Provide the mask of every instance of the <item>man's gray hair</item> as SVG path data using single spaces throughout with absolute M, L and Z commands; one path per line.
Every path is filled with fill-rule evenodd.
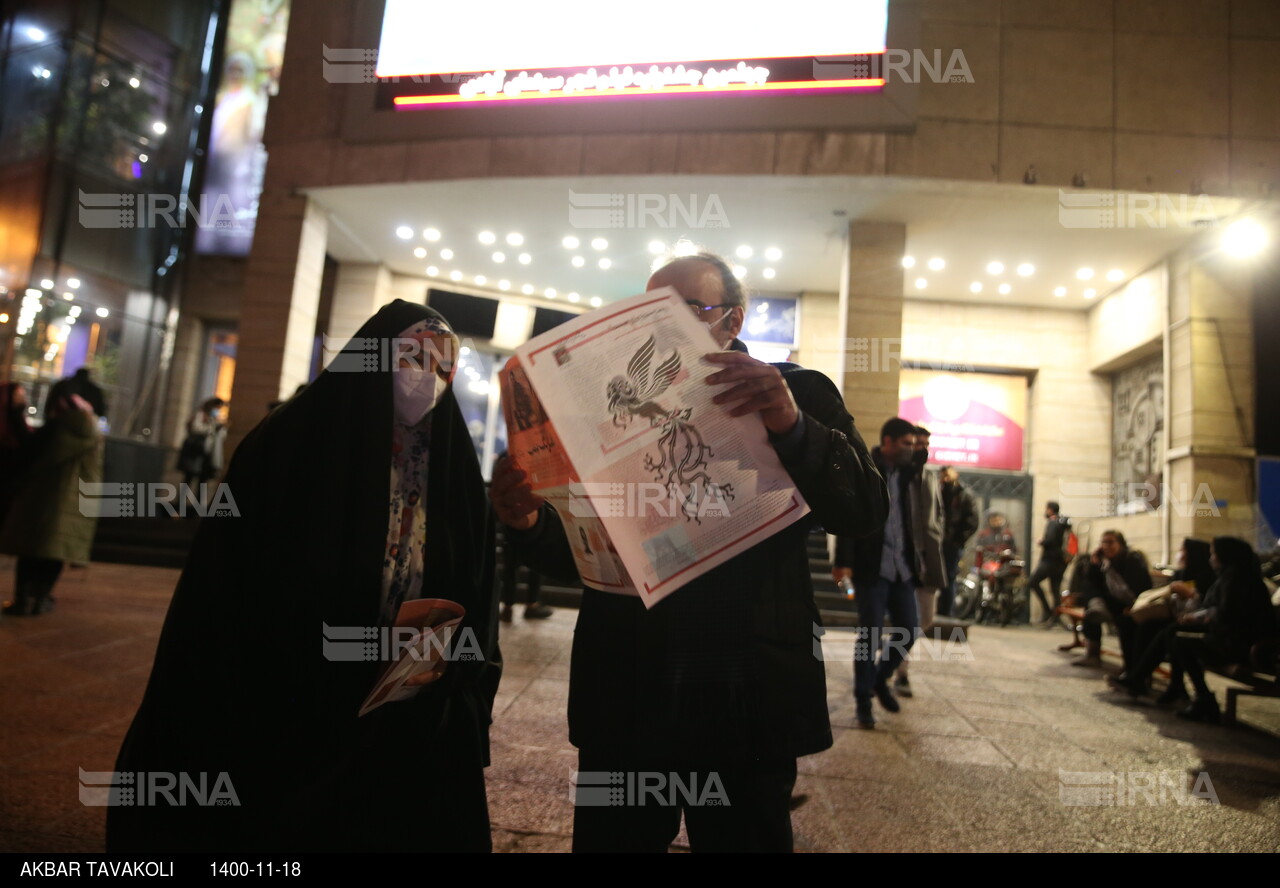
M 715 267 L 721 278 L 724 304 L 730 308 L 739 307 L 745 311 L 747 307 L 748 296 L 741 282 L 734 273 L 732 268 L 723 258 L 713 253 L 704 251 L 695 254 L 691 257 L 708 263 Z

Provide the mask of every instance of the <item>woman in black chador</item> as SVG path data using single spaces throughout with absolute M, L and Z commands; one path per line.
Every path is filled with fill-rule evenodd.
M 438 312 L 398 300 L 371 317 L 324 374 L 252 430 L 234 454 L 225 481 L 237 515 L 204 519 L 168 611 L 147 692 L 119 755 L 117 783 L 135 788 L 133 799 L 121 788 L 108 811 L 108 851 L 490 850 L 483 768 L 488 764 L 488 727 L 501 667 L 496 641 L 496 594 L 492 576 L 493 526 L 473 445 L 449 384 L 459 343 Z M 377 652 L 379 627 L 392 626 L 401 603 L 418 598 L 449 599 L 467 611 L 454 637 L 459 654 L 435 681 L 398 694 L 361 718 L 357 714 L 387 661 L 343 659 L 324 643 L 352 627 L 368 627 Z M 174 775 L 173 801 L 156 789 L 156 773 Z M 415 355 L 406 339 L 425 344 Z

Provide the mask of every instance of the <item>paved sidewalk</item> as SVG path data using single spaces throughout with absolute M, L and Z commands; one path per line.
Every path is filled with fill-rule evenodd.
M 835 746 L 801 761 L 797 791 L 809 798 L 793 815 L 797 849 L 811 851 L 891 851 L 1280 850 L 1280 740 L 1257 732 L 1183 723 L 1166 710 L 1121 702 L 1094 670 L 1079 670 L 1053 649 L 1066 633 L 978 627 L 966 645 L 934 646 L 936 657 L 912 663 L 914 696 L 897 716 L 878 710 L 876 731 L 855 730 L 850 690 L 850 632 L 830 631 L 824 640 Z M 78 800 L 78 769 L 109 770 L 144 688 L 165 609 L 178 571 L 97 564 L 65 573 L 59 585 L 57 610 L 49 616 L 0 620 L 0 851 L 101 851 L 105 809 L 84 807 Z M 569 849 L 572 819 L 570 780 L 577 760 L 564 721 L 574 610 L 558 610 L 550 620 L 524 623 L 517 607 L 515 623 L 503 626 L 502 645 L 507 667 L 497 701 L 488 785 L 496 849 L 511 851 L 557 851 Z M 1243 700 L 1242 719 L 1276 720 L 1280 700 Z M 1219 799 L 1180 804 L 1172 785 L 1187 790 L 1202 771 L 1199 792 Z M 12 588 L 12 571 L 0 572 L 0 596 Z

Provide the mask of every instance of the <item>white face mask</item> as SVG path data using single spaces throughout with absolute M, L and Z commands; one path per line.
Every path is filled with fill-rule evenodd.
M 419 424 L 438 404 L 447 390 L 447 384 L 434 372 L 424 369 L 402 368 L 394 372 L 393 402 L 396 419 L 400 424 L 411 427 Z

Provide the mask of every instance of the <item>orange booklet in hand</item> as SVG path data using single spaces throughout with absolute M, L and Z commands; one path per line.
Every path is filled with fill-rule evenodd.
M 434 682 L 442 675 L 447 665 L 445 656 L 456 628 L 465 616 L 465 609 L 458 603 L 443 599 L 418 599 L 404 602 L 400 607 L 391 636 L 399 644 L 404 639 L 400 657 L 385 670 L 362 705 L 358 715 L 363 716 L 385 703 L 413 696 L 416 688 Z

